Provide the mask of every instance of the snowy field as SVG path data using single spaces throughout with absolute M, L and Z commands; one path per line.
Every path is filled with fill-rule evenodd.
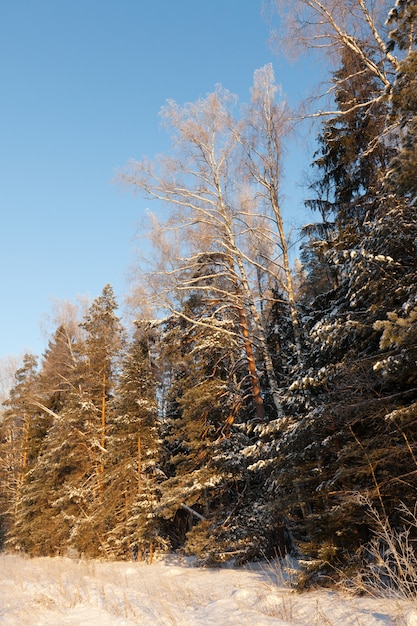
M 297 594 L 286 589 L 279 568 L 273 564 L 254 565 L 244 568 L 201 569 L 190 566 L 188 562 L 169 559 L 148 565 L 141 563 L 115 563 L 92 561 L 79 561 L 62 558 L 43 558 L 29 559 L 14 555 L 0 555 L 0 624 L 10 626 L 160 626 L 211 626 L 234 625 L 238 626 L 297 625 L 320 626 L 372 626 L 381 625 L 417 626 L 417 613 L 406 603 L 393 600 L 351 597 L 332 591 L 322 590 Z

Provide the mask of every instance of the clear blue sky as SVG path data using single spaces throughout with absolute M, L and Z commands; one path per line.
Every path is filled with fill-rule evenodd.
M 180 102 L 193 101 L 213 90 L 217 82 L 237 94 L 242 102 L 248 100 L 254 70 L 272 61 L 277 79 L 292 104 L 307 93 L 308 84 L 315 80 L 314 69 L 306 68 L 306 61 L 293 66 L 271 50 L 268 39 L 272 27 L 278 25 L 262 15 L 262 0 L 1 0 L 0 5 L 0 74 L 1 78 L 0 123 L 1 298 L 0 317 L 0 358 L 28 351 L 41 355 L 47 342 L 39 326 L 55 298 L 74 301 L 79 294 L 97 297 L 106 283 L 111 283 L 120 302 L 128 289 L 126 276 L 133 259 L 133 237 L 147 202 L 119 189 L 112 181 L 115 171 L 132 158 L 150 157 L 166 148 L 168 140 L 159 127 L 159 110 L 168 98 Z M 297 185 L 309 155 L 302 149 L 290 158 L 287 169 L 287 222 L 300 224 L 304 216 Z

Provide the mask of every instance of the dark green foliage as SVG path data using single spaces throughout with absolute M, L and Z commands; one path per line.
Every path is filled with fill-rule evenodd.
M 161 499 L 157 514 L 170 521 L 167 526 L 171 542 L 176 548 L 183 545 L 189 550 L 187 533 L 197 521 L 192 515 L 180 510 L 182 503 L 192 507 L 210 521 L 209 539 L 204 549 L 199 548 L 199 555 L 204 558 L 217 549 L 212 530 L 222 517 L 226 517 L 234 507 L 236 487 L 242 473 L 241 438 L 236 432 L 236 425 L 243 420 L 247 401 L 250 407 L 250 396 L 246 402 L 238 362 L 240 354 L 236 340 L 220 333 L 221 319 L 218 331 L 213 323 L 211 327 L 193 327 L 184 321 L 171 320 L 167 325 L 163 339 L 165 346 L 163 357 L 167 368 L 165 376 L 169 378 L 164 419 L 164 440 L 167 456 L 165 466 L 167 480 L 161 484 Z M 207 524 L 194 530 L 191 541 L 195 545 L 200 529 L 205 537 Z M 199 302 L 187 303 L 195 312 Z M 234 446 L 234 457 L 229 444 Z M 229 452 L 224 454 L 225 447 L 229 447 Z
M 316 185 L 319 195 L 311 206 L 320 210 L 325 223 L 309 230 L 310 239 L 305 248 L 305 269 L 309 280 L 302 298 L 308 312 L 309 343 L 304 372 L 289 388 L 294 395 L 306 399 L 306 412 L 300 411 L 277 446 L 276 476 L 276 495 L 285 505 L 299 549 L 312 560 L 303 580 L 323 580 L 322 576 L 333 578 L 344 569 L 360 567 L 364 543 L 370 539 L 370 520 L 357 494 L 370 498 L 382 517 L 394 525 L 401 524 L 397 510 L 399 499 L 412 506 L 416 493 L 416 400 L 414 314 L 417 278 L 416 246 L 417 226 L 412 187 L 391 174 L 404 154 L 403 146 L 397 149 L 395 135 L 386 133 L 390 102 L 383 90 L 378 107 L 354 109 L 337 121 L 326 122 L 321 138 L 322 151 L 315 163 L 321 173 Z M 348 54 L 343 71 L 338 73 L 337 102 L 342 112 L 346 104 L 363 102 L 378 93 L 379 86 L 361 71 L 361 86 L 350 79 L 340 82 L 343 72 L 349 76 Z M 391 102 L 396 116 L 401 112 L 397 99 L 401 91 L 400 75 Z M 405 126 L 413 133 L 412 125 L 404 114 Z

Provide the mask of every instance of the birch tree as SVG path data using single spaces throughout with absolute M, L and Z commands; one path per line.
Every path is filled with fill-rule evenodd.
M 396 73 L 399 67 L 399 60 L 387 44 L 388 38 L 388 30 L 386 22 L 392 4 L 390 0 L 297 0 L 290 5 L 284 0 L 274 0 L 274 4 L 277 8 L 281 18 L 282 27 L 278 33 L 278 40 L 281 50 L 285 49 L 289 55 L 303 50 L 316 49 L 326 54 L 328 59 L 338 67 L 342 52 L 348 50 L 357 58 L 356 66 L 362 66 L 362 71 L 372 74 L 380 85 L 380 92 L 372 95 L 367 102 L 351 102 L 351 106 L 344 111 L 317 111 L 316 115 L 331 114 L 346 114 L 358 108 L 366 109 L 390 94 Z
M 161 252 L 168 250 L 168 255 L 158 255 L 159 265 L 149 273 L 155 306 L 176 315 L 185 315 L 181 310 L 181 302 L 187 293 L 198 290 L 202 293 L 208 290 L 217 298 L 217 309 L 208 316 L 193 322 L 218 329 L 221 316 L 234 315 L 239 321 L 238 335 L 245 353 L 257 418 L 263 422 L 265 415 L 255 351 L 259 352 L 264 363 L 276 410 L 279 415 L 283 414 L 279 388 L 274 372 L 256 299 L 257 290 L 252 278 L 254 265 L 247 252 L 247 212 L 253 201 L 253 197 L 238 168 L 237 142 L 233 112 L 236 100 L 230 93 L 219 87 L 206 98 L 181 106 L 171 100 L 161 111 L 165 126 L 172 132 L 172 154 L 153 163 L 146 160 L 131 163 L 121 177 L 124 181 L 142 190 L 147 197 L 157 200 L 170 211 L 167 218 L 154 220 L 153 237 Z M 216 278 L 222 277 L 223 281 L 213 281 L 208 288 L 206 274 L 202 279 L 199 273 L 204 255 L 211 259 L 214 255 L 220 260 Z M 235 332 L 224 328 L 224 332 L 237 336 Z
M 262 217 L 262 228 L 251 229 L 258 248 L 264 256 L 262 270 L 267 269 L 274 283 L 278 283 L 287 296 L 289 305 L 297 355 L 301 360 L 301 333 L 289 256 L 289 241 L 285 231 L 280 191 L 282 178 L 281 166 L 284 137 L 290 132 L 291 116 L 285 101 L 276 102 L 280 87 L 276 84 L 272 63 L 255 71 L 250 105 L 245 108 L 237 139 L 243 151 L 244 164 L 250 184 L 254 186 L 257 201 L 256 214 Z M 268 241 L 268 246 L 265 246 L 265 237 Z

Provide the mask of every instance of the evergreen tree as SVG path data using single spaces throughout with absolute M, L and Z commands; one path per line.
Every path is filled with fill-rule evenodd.
M 157 380 L 154 361 L 153 346 L 156 331 L 151 324 L 138 322 L 134 336 L 122 360 L 116 400 L 111 420 L 109 424 L 108 447 L 109 460 L 105 485 L 105 505 L 109 528 L 106 537 L 107 553 L 118 558 L 144 558 L 147 554 L 151 562 L 154 550 L 166 547 L 157 522 L 155 512 L 157 505 L 159 492 L 158 485 L 164 475 L 160 468 L 160 449 L 157 391 Z
M 304 371 L 289 387 L 295 402 L 305 409 L 292 421 L 285 435 L 278 443 L 274 478 L 277 497 L 284 503 L 299 545 L 304 553 L 311 556 L 322 572 L 331 565 L 333 573 L 349 564 L 359 566 L 360 548 L 369 529 L 369 519 L 354 494 L 360 493 L 370 497 L 388 522 L 398 523 L 397 506 L 401 484 L 402 496 L 409 504 L 414 496 L 415 486 L 409 463 L 414 464 L 414 432 L 408 407 L 403 420 L 391 421 L 390 415 L 400 417 L 403 406 L 413 406 L 413 376 L 401 376 L 400 352 L 405 363 L 414 360 L 414 345 L 393 351 L 393 327 L 411 325 L 415 288 L 415 210 L 399 197 L 395 197 L 385 186 L 385 176 L 396 153 L 394 142 L 380 141 L 386 134 L 388 110 L 384 93 L 366 69 L 353 65 L 347 54 L 344 67 L 337 73 L 336 101 L 343 115 L 325 124 L 321 137 L 322 151 L 316 163 L 323 174 L 317 187 L 321 194 L 312 205 L 320 210 L 325 222 L 312 233 L 305 258 L 312 291 L 305 290 L 304 302 L 309 311 L 310 348 Z M 387 341 L 380 341 L 380 330 L 385 330 Z M 359 105 L 370 101 L 375 103 L 370 108 Z M 317 290 L 317 279 L 323 291 Z M 319 240 L 317 233 L 326 235 Z M 392 353 L 382 356 L 389 348 Z
M 85 333 L 85 340 L 81 348 L 82 357 L 80 361 L 81 394 L 74 414 L 76 431 L 82 433 L 87 452 L 87 459 L 76 499 L 82 515 L 73 530 L 77 537 L 77 546 L 80 551 L 92 550 L 99 551 L 104 549 L 104 536 L 108 528 L 107 512 L 105 506 L 104 488 L 106 465 L 109 459 L 107 447 L 108 435 L 108 423 L 111 413 L 123 339 L 123 330 L 119 319 L 116 315 L 117 304 L 112 287 L 107 284 L 103 289 L 102 294 L 93 301 L 81 325 Z M 78 428 L 79 411 L 82 415 L 82 427 Z
M 49 342 L 42 359 L 40 373 L 40 383 L 42 390 L 42 396 L 44 404 L 48 409 L 56 413 L 60 412 L 65 403 L 73 385 L 73 375 L 78 362 L 79 357 L 77 345 L 77 339 L 74 332 L 69 326 L 62 324 L 58 328 Z
M 66 325 L 61 325 L 51 339 L 43 357 L 39 376 L 38 395 L 36 401 L 36 406 L 43 416 L 47 426 L 36 460 L 25 476 L 20 495 L 13 532 L 10 542 L 21 547 L 29 554 L 46 556 L 57 553 L 61 548 L 64 541 L 66 525 L 62 525 L 62 519 L 56 520 L 56 511 L 52 506 L 56 491 L 61 483 L 60 475 L 65 476 L 65 460 L 61 467 L 60 459 L 61 449 L 65 442 L 65 437 L 68 433 L 62 432 L 62 415 L 66 411 L 77 388 L 77 373 L 80 357 L 73 332 Z M 59 431 L 60 437 L 56 436 Z
M 242 451 L 248 440 L 241 426 L 252 416 L 257 416 L 252 406 L 251 383 L 245 374 L 245 352 L 239 341 L 239 336 L 225 335 L 224 328 L 232 329 L 239 323 L 235 314 L 229 319 L 222 306 L 217 313 L 218 332 L 213 322 L 210 327 L 190 325 L 184 318 L 167 320 L 162 340 L 165 348 L 162 354 L 168 387 L 165 407 L 163 439 L 168 456 L 164 468 L 168 479 L 161 483 L 161 499 L 158 509 L 159 515 L 167 520 L 166 529 L 174 548 L 184 546 L 187 551 L 198 555 L 203 562 L 217 562 L 228 557 L 228 553 L 240 542 L 238 549 L 242 550 L 242 543 L 236 533 L 235 511 L 241 506 L 246 483 L 245 468 L 246 462 Z M 199 315 L 208 307 L 208 300 L 197 294 L 185 304 L 184 312 L 187 320 Z M 193 508 L 193 512 L 183 506 Z
M 337 243 L 337 247 L 349 249 L 357 246 L 358 239 L 362 236 L 372 222 L 373 217 L 374 199 L 378 197 L 381 181 L 381 176 L 387 169 L 389 161 L 394 155 L 395 149 L 387 140 L 380 141 L 386 130 L 386 117 L 388 113 L 388 104 L 381 84 L 352 51 L 348 48 L 343 51 L 341 68 L 334 74 L 335 103 L 339 113 L 334 117 L 324 122 L 318 139 L 320 147 L 313 165 L 318 173 L 318 178 L 311 188 L 317 192 L 317 196 L 306 203 L 312 210 L 318 210 L 322 219 L 319 230 L 327 236 L 322 242 L 329 248 Z
M 122 331 L 120 321 L 115 314 L 117 306 L 112 287 L 106 284 L 101 295 L 92 304 L 82 324 L 86 336 L 84 349 L 85 354 L 84 382 L 93 412 L 91 423 L 91 444 L 95 447 L 97 455 L 96 468 L 98 493 L 102 495 L 103 485 L 103 478 L 106 452 L 107 432 L 107 424 L 109 404 L 114 389 L 117 370 L 117 360 L 121 349 Z
M 36 461 L 38 453 L 50 422 L 49 417 L 42 413 L 37 406 L 37 400 L 39 396 L 39 376 L 36 357 L 30 354 L 26 354 L 23 359 L 23 364 L 15 373 L 15 383 L 9 394 L 0 428 L 0 450 L 2 483 L 1 488 L 1 501 L 2 531 L 10 542 L 14 535 L 22 489 L 27 473 Z
M 45 355 L 42 370 L 42 394 L 37 405 L 44 416 L 47 415 L 50 421 L 48 432 L 42 443 L 36 462 L 26 476 L 22 491 L 18 522 L 13 543 L 21 545 L 30 554 L 47 554 L 66 553 L 69 549 L 92 557 L 103 553 L 106 525 L 106 512 L 104 506 L 104 480 L 107 451 L 107 424 L 115 382 L 117 358 L 121 343 L 121 329 L 119 321 L 114 312 L 116 304 L 111 287 L 106 286 L 101 296 L 93 302 L 83 323 L 85 340 L 76 342 L 65 329 L 59 328 Z
M 398 1 L 390 13 L 388 24 L 393 27 L 390 33 L 389 47 L 399 52 L 403 57 L 400 62 L 393 87 L 391 91 L 391 111 L 390 122 L 400 127 L 400 148 L 398 154 L 392 159 L 391 166 L 388 176 L 389 182 L 396 192 L 406 196 L 412 200 L 416 198 L 417 186 L 415 174 L 417 162 L 417 118 L 416 114 L 417 106 L 417 42 L 416 30 L 417 16 L 417 4 L 414 0 Z

